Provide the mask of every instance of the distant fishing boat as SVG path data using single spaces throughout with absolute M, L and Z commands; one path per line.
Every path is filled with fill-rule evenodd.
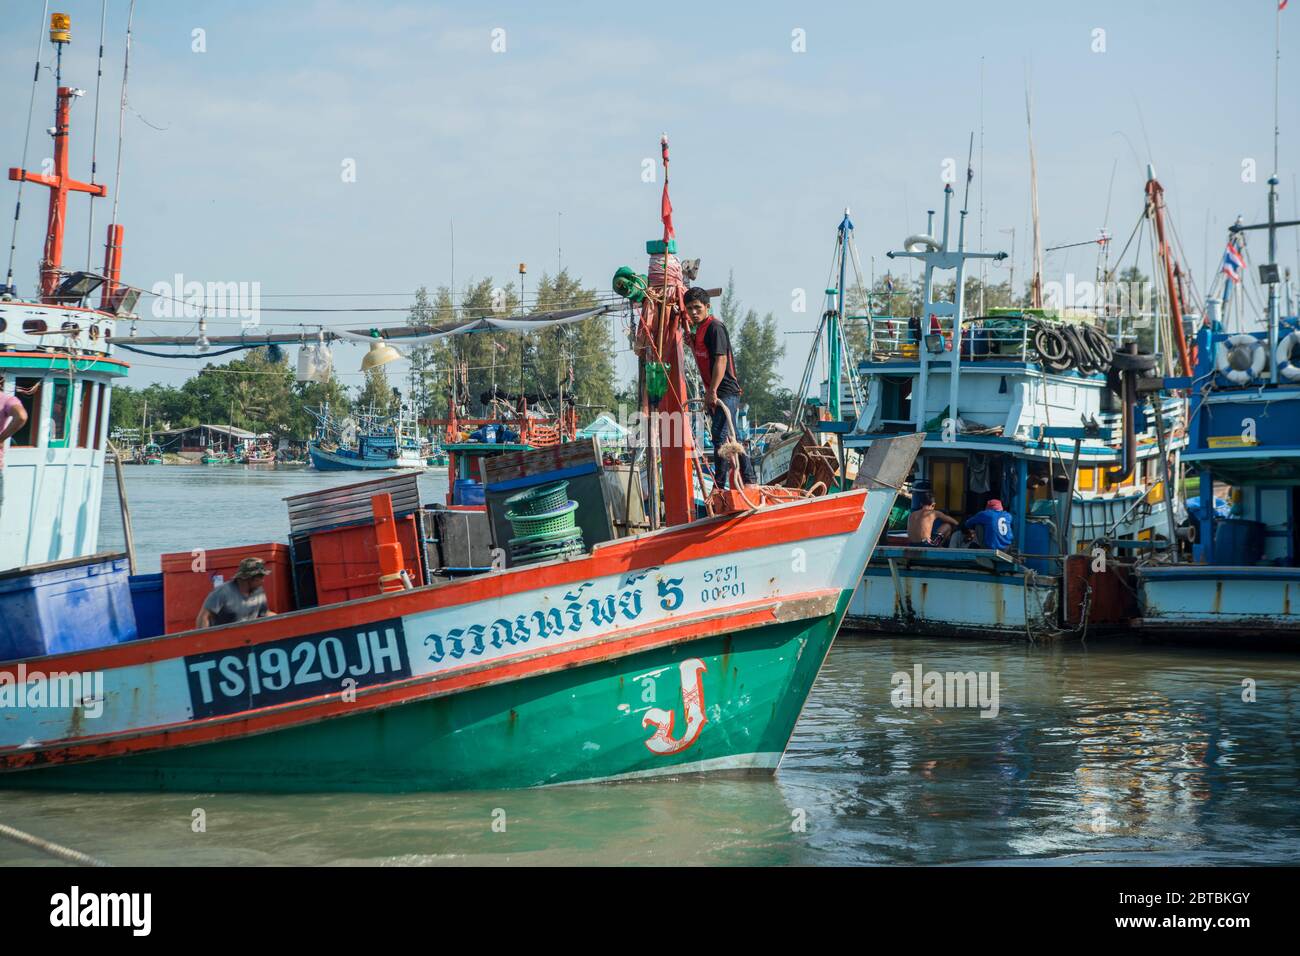
M 427 442 L 420 439 L 415 417 L 408 409 L 402 408 L 390 415 L 377 414 L 373 409 L 350 418 L 336 419 L 327 405 L 317 409 L 308 409 L 318 422 L 316 436 L 307 445 L 312 466 L 321 471 L 408 469 L 422 469 L 426 467 Z
M 264 439 L 254 442 L 252 441 L 245 443 L 244 450 L 239 459 L 243 464 L 253 466 L 274 465 L 276 461 L 276 453 L 269 440 Z

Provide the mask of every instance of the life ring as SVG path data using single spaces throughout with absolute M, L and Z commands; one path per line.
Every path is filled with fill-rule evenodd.
M 928 251 L 938 251 L 941 247 L 940 242 L 932 236 L 925 234 L 914 234 L 905 239 L 903 245 L 904 251 L 909 253 L 922 251 L 922 248 L 928 248 Z
M 1259 378 L 1263 372 L 1267 362 L 1268 354 L 1264 343 L 1253 335 L 1243 333 L 1231 336 L 1219 342 L 1216 348 L 1215 369 L 1234 384 L 1245 385 Z
M 1279 375 L 1290 382 L 1300 382 L 1300 363 L 1293 363 L 1291 357 L 1300 346 L 1300 331 L 1292 331 L 1280 340 L 1274 355 L 1275 366 Z

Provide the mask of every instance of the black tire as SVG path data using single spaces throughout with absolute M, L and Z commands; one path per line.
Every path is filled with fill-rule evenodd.
M 1155 369 L 1157 362 L 1155 355 L 1145 354 L 1131 354 L 1125 351 L 1114 350 L 1111 357 L 1111 366 L 1121 371 L 1135 371 L 1140 373 Z

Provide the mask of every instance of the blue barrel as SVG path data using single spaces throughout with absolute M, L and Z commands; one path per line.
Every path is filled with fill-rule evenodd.
M 135 616 L 138 638 L 144 638 L 158 636 L 165 633 L 165 619 L 163 597 L 163 576 L 161 572 L 153 574 L 139 574 L 130 576 L 129 581 L 131 600 Z
M 129 563 L 125 555 L 100 555 L 28 567 L 0 574 L 0 662 L 101 647 L 137 638 L 137 629 L 129 585 Z
M 1219 518 L 1214 521 L 1214 539 L 1213 543 L 1214 565 L 1248 566 L 1257 564 L 1261 559 L 1264 548 L 1264 534 L 1265 526 L 1259 522 L 1236 518 Z
M 1053 562 L 1046 557 L 1058 553 L 1054 541 L 1054 524 L 1048 519 L 1029 517 L 1025 523 L 1025 541 L 1022 548 L 1022 553 L 1034 557 L 1026 557 L 1023 562 L 1027 567 L 1041 574 L 1053 574 Z

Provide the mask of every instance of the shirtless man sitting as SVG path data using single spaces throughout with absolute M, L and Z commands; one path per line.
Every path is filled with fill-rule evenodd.
M 908 547 L 943 547 L 950 535 L 958 526 L 958 522 L 949 516 L 935 508 L 933 499 L 928 492 L 917 492 L 917 500 L 920 506 L 910 514 L 908 521 Z M 935 529 L 936 521 L 940 526 Z

